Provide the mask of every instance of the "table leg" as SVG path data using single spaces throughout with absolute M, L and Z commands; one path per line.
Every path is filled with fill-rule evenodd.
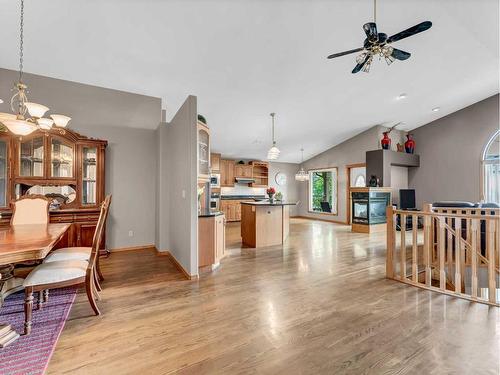
M 19 290 L 23 290 L 23 279 L 14 277 L 13 273 L 14 265 L 7 265 L 5 266 L 0 266 L 0 307 L 1 307 L 5 298 L 9 295 Z M 0 350 L 15 341 L 20 336 L 10 325 L 6 324 L 0 322 L 0 332 L 3 332 L 0 335 Z
M 5 265 L 0 267 L 0 307 L 2 306 L 4 301 L 9 295 L 19 291 L 23 290 L 23 278 L 15 277 L 13 273 L 14 267 L 13 265 Z

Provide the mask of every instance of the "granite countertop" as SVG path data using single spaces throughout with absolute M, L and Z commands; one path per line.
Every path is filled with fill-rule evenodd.
M 221 200 L 247 200 L 260 199 L 264 199 L 267 197 L 264 195 L 222 195 L 221 198 Z
M 202 210 L 198 215 L 198 217 L 213 217 L 225 214 L 221 211 L 206 210 Z
M 244 204 L 256 206 L 279 206 L 292 205 L 296 205 L 299 203 L 295 201 L 276 201 L 276 200 L 273 202 L 272 203 L 267 200 L 264 201 L 244 202 L 240 203 L 243 204 Z

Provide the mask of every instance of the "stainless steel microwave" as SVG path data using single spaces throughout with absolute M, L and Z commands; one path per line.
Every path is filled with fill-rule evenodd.
M 211 174 L 210 179 L 210 187 L 213 188 L 220 188 L 220 174 Z

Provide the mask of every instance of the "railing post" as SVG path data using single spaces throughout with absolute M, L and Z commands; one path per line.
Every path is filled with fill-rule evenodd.
M 490 219 L 486 221 L 486 247 L 487 251 L 486 255 L 488 260 L 488 297 L 490 302 L 496 303 L 496 286 L 495 263 L 495 236 L 495 224 L 494 220 Z
M 433 243 L 433 239 L 431 237 L 431 231 L 432 217 L 430 214 L 432 211 L 432 204 L 424 204 L 423 211 L 429 214 L 424 215 L 424 254 L 423 254 L 425 270 L 425 282 L 426 286 L 431 287 L 431 276 L 432 278 L 431 271 L 432 273 L 431 266 L 431 244 Z
M 394 277 L 394 266 L 393 259 L 394 261 L 395 243 L 395 227 L 393 210 L 393 206 L 389 205 L 386 209 L 386 230 L 387 234 L 386 239 L 387 243 L 386 258 L 386 277 L 393 279 Z
M 406 279 L 406 218 L 407 218 L 406 214 L 401 213 L 400 218 L 400 232 L 401 236 L 400 251 L 400 279 L 402 280 Z

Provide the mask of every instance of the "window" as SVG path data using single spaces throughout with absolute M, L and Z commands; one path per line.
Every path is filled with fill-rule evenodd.
M 309 211 L 314 212 L 318 212 L 335 215 L 337 214 L 337 168 L 330 168 L 326 169 L 309 170 Z
M 500 204 L 500 157 L 499 153 L 500 149 L 500 131 L 498 129 L 487 143 L 483 151 L 482 164 L 482 199 L 486 202 Z
M 364 175 L 358 175 L 355 180 L 354 186 L 357 187 L 365 187 L 366 185 L 366 180 Z

